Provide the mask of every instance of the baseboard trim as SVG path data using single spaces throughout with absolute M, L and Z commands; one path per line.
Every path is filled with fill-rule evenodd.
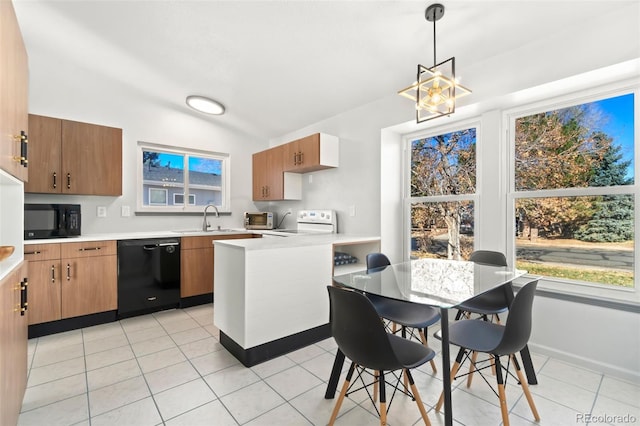
M 567 352 L 558 350 L 550 347 L 533 343 L 530 340 L 528 344 L 530 350 L 535 353 L 548 356 L 554 359 L 560 360 L 571 364 L 591 370 L 635 383 L 640 383 L 640 372 L 626 369 L 610 364 L 596 361 Z
M 220 331 L 220 343 L 244 365 L 250 367 L 323 340 L 331 336 L 330 324 L 326 324 L 311 329 L 282 338 L 254 347 L 246 349 L 242 347 L 222 331 Z
M 104 312 L 55 321 L 44 323 L 36 324 L 28 326 L 28 338 L 34 338 L 68 331 L 116 321 L 116 310 Z

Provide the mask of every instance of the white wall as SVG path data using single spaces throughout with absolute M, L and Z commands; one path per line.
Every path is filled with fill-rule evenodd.
M 381 235 L 383 247 L 396 260 L 402 257 L 402 218 L 400 164 L 402 153 L 393 149 L 400 146 L 401 135 L 421 130 L 412 121 L 412 105 L 395 94 L 310 125 L 267 142 L 245 135 L 242 130 L 226 127 L 223 119 L 201 119 L 185 111 L 180 100 L 172 105 L 163 105 L 137 94 L 134 81 L 125 87 L 115 84 L 96 70 L 69 69 L 60 58 L 49 57 L 38 63 L 30 63 L 30 112 L 124 128 L 123 197 L 84 197 L 74 200 L 65 196 L 64 201 L 82 202 L 84 209 L 83 223 L 85 232 L 135 231 L 198 226 L 198 217 L 119 217 L 120 204 L 135 205 L 135 167 L 133 163 L 136 140 L 231 152 L 232 162 L 233 216 L 223 218 L 222 226 L 241 226 L 241 211 L 257 208 L 279 212 L 289 208 L 331 208 L 337 210 L 340 231 L 357 234 Z M 579 28 L 567 28 L 566 33 L 552 37 L 544 35 L 517 50 L 472 66 L 485 77 L 477 80 L 473 86 L 474 94 L 466 98 L 467 106 L 456 112 L 456 117 L 483 117 L 483 141 L 493 140 L 495 152 L 504 152 L 505 147 L 500 145 L 498 115 L 508 94 L 636 58 L 640 49 L 637 20 L 638 2 L 629 2 L 629 7 L 606 15 L 598 25 L 587 23 Z M 575 362 L 627 377 L 640 371 L 638 315 L 540 297 L 536 301 L 536 324 L 531 343 L 539 350 L 565 356 Z M 303 202 L 251 203 L 251 153 L 316 132 L 324 132 L 340 137 L 340 168 L 313 173 L 312 183 L 306 175 L 303 181 Z M 479 234 L 477 244 L 483 247 L 506 246 L 504 226 L 505 210 L 499 205 L 493 206 L 498 212 L 491 222 L 483 222 L 484 234 Z M 107 205 L 107 219 L 95 219 L 96 205 Z M 27 195 L 27 201 L 51 200 L 56 197 Z M 482 196 L 490 196 L 495 189 L 487 186 L 477 189 Z M 484 162 L 493 155 L 488 146 L 480 155 Z M 501 179 L 493 175 L 484 181 L 488 185 Z M 355 207 L 356 216 L 349 216 L 350 205 Z M 288 216 L 284 226 L 294 224 Z M 555 89 L 566 90 L 561 82 Z
M 45 57 L 41 63 L 30 61 L 30 113 L 123 128 L 123 193 L 121 197 L 26 194 L 25 202 L 51 202 L 80 203 L 82 207 L 82 233 L 104 233 L 126 231 L 148 231 L 174 229 L 198 228 L 201 224 L 200 215 L 182 216 L 133 216 L 136 204 L 136 150 L 138 141 L 229 153 L 231 162 L 232 214 L 212 221 L 212 226 L 220 225 L 224 227 L 243 227 L 243 212 L 255 210 L 252 198 L 251 154 L 268 147 L 267 139 L 260 140 L 228 125 L 225 116 L 211 117 L 190 111 L 181 99 L 170 105 L 161 104 L 150 98 L 143 97 L 135 88 L 135 81 L 126 86 L 116 83 L 106 75 L 94 69 L 72 69 L 56 58 Z M 131 207 L 132 216 L 127 218 L 120 217 L 120 208 L 123 204 Z M 97 206 L 107 206 L 107 218 L 96 218 Z M 43 57 L 39 54 L 31 57 Z

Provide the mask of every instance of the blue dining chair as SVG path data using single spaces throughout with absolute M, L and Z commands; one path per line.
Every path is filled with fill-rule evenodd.
M 425 406 L 422 401 L 410 370 L 418 367 L 435 358 L 435 352 L 423 344 L 403 338 L 387 332 L 378 314 L 370 300 L 362 293 L 335 286 L 328 286 L 330 305 L 330 325 L 332 334 L 340 350 L 351 362 L 345 380 L 328 424 L 334 424 L 345 396 L 357 391 L 365 389 L 379 416 L 381 425 L 387 424 L 387 407 L 386 386 L 388 378 L 394 378 L 393 391 L 388 406 L 390 407 L 393 399 L 397 392 L 408 395 L 415 400 L 425 425 L 430 426 Z M 368 387 L 374 385 L 379 387 L 379 410 Z M 399 384 L 402 379 L 403 374 L 408 379 L 410 392 L 405 391 Z M 352 384 L 353 376 L 357 369 L 357 376 Z

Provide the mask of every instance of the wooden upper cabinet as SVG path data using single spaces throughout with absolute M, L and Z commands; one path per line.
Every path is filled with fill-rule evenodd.
M 338 167 L 339 163 L 339 149 L 337 137 L 322 133 L 317 133 L 291 142 L 284 145 L 284 158 L 283 171 L 287 172 L 306 173 L 331 168 Z
M 26 51 L 13 7 L 12 2 L 3 0 L 0 4 L 0 168 L 19 179 L 23 181 L 28 180 L 28 155 L 23 159 L 23 146 L 28 148 L 28 143 L 23 143 L 22 133 L 24 136 L 24 141 L 28 140 L 28 60 Z
M 30 167 L 33 171 L 27 184 L 25 184 L 25 192 L 38 192 L 61 193 L 62 183 L 61 185 L 62 175 L 61 166 L 62 150 L 61 140 L 62 124 L 62 120 L 59 119 L 29 114 L 29 131 L 30 139 L 29 146 L 30 150 L 29 155 L 29 163 Z
M 279 200 L 300 199 L 300 191 L 296 188 L 300 185 L 292 184 L 292 179 L 284 174 L 282 169 L 284 157 L 284 146 L 279 146 L 263 151 L 259 152 L 253 155 L 253 200 L 258 201 L 268 201 Z
M 29 115 L 30 147 L 30 165 L 34 164 L 31 181 L 25 187 L 25 192 L 122 196 L 122 130 L 117 128 L 35 115 Z

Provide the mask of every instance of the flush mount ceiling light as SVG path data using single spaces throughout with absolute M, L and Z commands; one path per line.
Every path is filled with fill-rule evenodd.
M 398 94 L 414 101 L 416 105 L 416 121 L 419 123 L 439 117 L 452 114 L 455 110 L 455 104 L 457 99 L 472 92 L 458 83 L 455 76 L 455 56 L 440 63 L 436 62 L 436 21 L 444 16 L 444 6 L 440 4 L 432 4 L 425 11 L 426 20 L 433 23 L 433 66 L 429 68 L 418 63 L 416 81 L 410 86 L 399 91 Z
M 186 99 L 186 104 L 193 109 L 207 114 L 216 115 L 222 115 L 225 111 L 225 107 L 220 103 L 216 101 L 206 97 L 200 96 L 188 96 Z

